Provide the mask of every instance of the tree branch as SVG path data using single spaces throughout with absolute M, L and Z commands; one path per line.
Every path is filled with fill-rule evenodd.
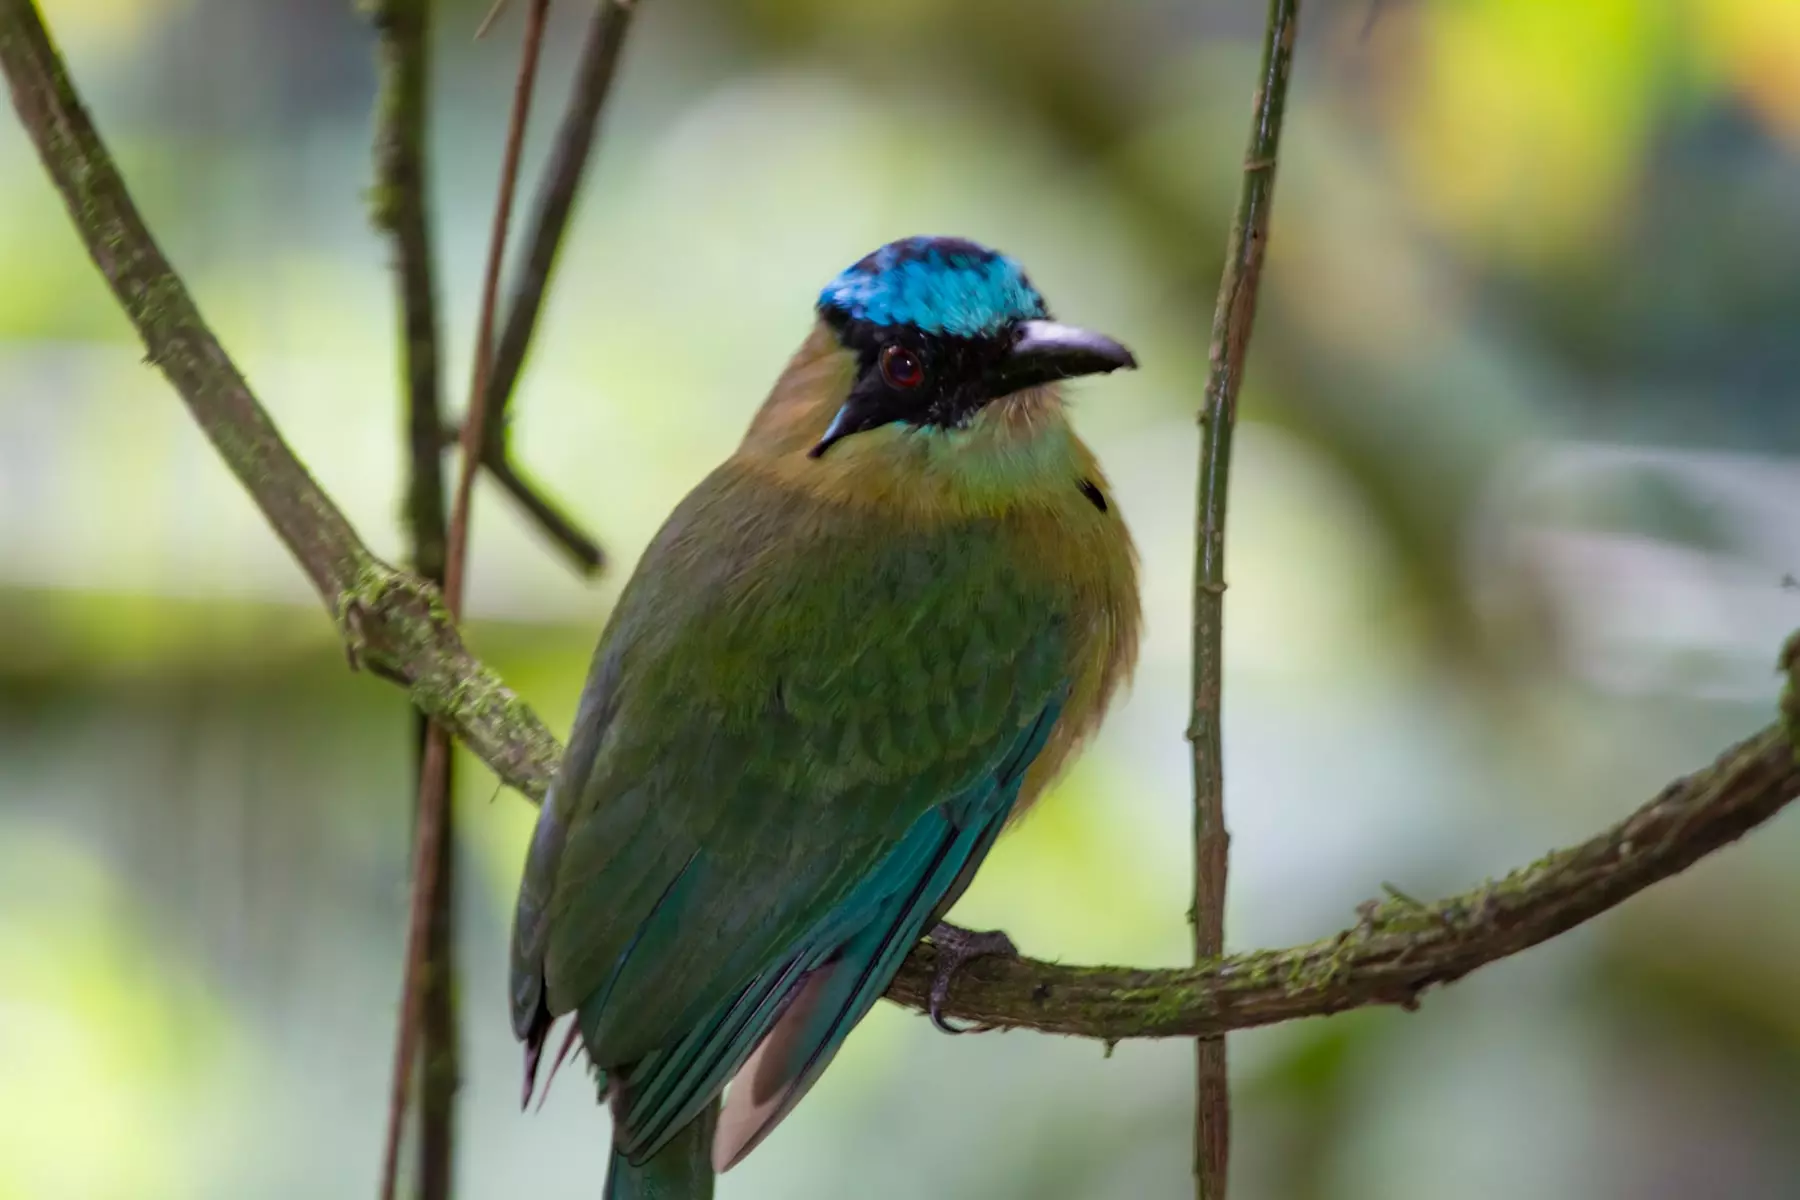
M 513 283 L 507 314 L 488 382 L 485 416 L 481 424 L 483 462 L 496 482 L 515 498 L 553 542 L 565 550 L 579 570 L 589 575 L 604 563 L 599 546 L 522 473 L 512 458 L 507 437 L 508 409 L 538 322 L 547 287 L 591 156 L 600 116 L 611 90 L 637 0 L 600 0 L 591 19 L 568 103 L 537 193 L 524 261 Z
M 1671 784 L 1642 808 L 1588 840 L 1462 893 L 1428 904 L 1398 899 L 1365 905 L 1356 925 L 1309 945 L 1232 955 L 1185 970 L 1147 970 L 978 959 L 957 976 L 951 1007 L 958 1017 L 985 1023 L 1112 1040 L 1142 1037 L 1207 1036 L 1384 1003 L 1412 1008 L 1426 989 L 1456 981 L 1477 968 L 1525 950 L 1592 918 L 1742 836 L 1800 796 L 1800 766 L 1785 730 L 1772 726 L 1727 750 L 1712 766 Z M 926 947 L 914 952 L 889 996 L 922 1010 L 933 975 L 934 957 Z
M 516 502 L 554 546 L 562 550 L 578 574 L 590 578 L 605 565 L 605 554 L 594 538 L 583 530 L 519 465 L 502 433 L 501 442 L 484 444 L 482 462 L 492 480 Z
M 1675 782 L 1637 812 L 1590 839 L 1462 894 L 1424 906 L 1394 899 L 1367 908 L 1357 925 L 1310 945 L 1233 955 L 1192 968 L 1152 970 L 983 959 L 958 974 L 946 1012 L 966 1020 L 1100 1039 L 1204 1036 L 1378 1004 L 1412 1005 L 1424 991 L 1568 930 L 1739 838 L 1800 796 L 1799 636 L 1785 649 L 1784 721 L 1727 750 L 1713 765 Z M 433 587 L 374 559 L 280 439 L 150 239 L 75 95 L 29 0 L 0 0 L 0 60 L 17 108 L 94 259 L 110 282 L 148 349 L 247 490 L 306 569 L 344 633 L 352 657 L 403 683 L 415 703 L 450 726 L 504 782 L 540 802 L 561 750 L 532 711 L 465 650 Z M 936 963 L 930 946 L 916 947 L 889 995 L 922 1011 Z
M 490 453 L 504 450 L 505 423 L 510 403 L 525 361 L 560 248 L 591 157 L 599 120 L 616 77 L 624 43 L 636 6 L 635 0 L 600 0 L 590 21 L 570 95 L 536 194 L 524 260 L 513 280 L 503 330 L 494 355 L 483 434 L 484 449 Z
M 381 91 L 377 106 L 374 221 L 393 241 L 408 445 L 405 497 L 410 559 L 414 570 L 441 588 L 445 581 L 449 545 L 440 432 L 443 425 L 438 311 L 427 193 L 427 98 L 432 0 L 377 0 L 370 17 L 377 32 Z M 454 1192 L 455 1097 L 460 1078 L 455 971 L 454 783 L 454 762 L 443 745 L 434 750 L 431 718 L 415 711 L 414 860 L 427 848 L 420 835 L 426 814 L 441 814 L 439 834 L 429 842 L 433 862 L 414 868 L 436 880 L 425 922 L 423 960 L 419 974 L 420 1108 L 417 1179 L 419 1200 L 447 1200 Z
M 385 1200 L 394 1196 L 400 1142 L 413 1063 L 412 1056 L 426 1009 L 426 990 L 449 982 L 430 977 L 432 932 L 449 900 L 452 825 L 450 733 L 433 722 L 427 727 L 419 775 L 417 836 L 400 1016 L 379 1195 Z M 450 510 L 442 594 L 451 621 L 459 617 L 465 589 L 472 513 L 473 483 L 482 459 L 480 436 L 488 394 L 497 296 L 526 127 L 540 59 L 549 0 L 533 0 L 529 6 L 502 164 L 475 336 L 469 412 L 461 444 L 461 466 Z M 448 1197 L 448 1165 L 437 1177 L 421 1183 L 441 1182 Z M 438 1200 L 427 1190 L 425 1200 Z M 434 419 L 431 433 L 442 424 Z
M 1199 418 L 1202 429 L 1197 495 L 1193 616 L 1191 741 L 1194 813 L 1193 900 L 1190 916 L 1196 965 L 1222 955 L 1230 839 L 1225 821 L 1221 719 L 1222 715 L 1224 561 L 1230 456 L 1237 406 L 1253 326 L 1266 247 L 1278 151 L 1297 28 L 1299 0 L 1270 0 L 1241 189 L 1231 228 L 1213 323 L 1205 397 Z M 1225 1039 L 1215 1036 L 1196 1041 L 1196 1108 L 1193 1169 L 1198 1200 L 1223 1200 L 1227 1193 L 1230 1140 L 1230 1112 Z
M 373 222 L 393 240 L 398 309 L 401 317 L 403 378 L 407 418 L 409 475 L 405 510 L 418 573 L 441 585 L 445 567 L 447 529 L 442 452 L 441 358 L 434 261 L 426 194 L 427 96 L 431 0 L 376 0 L 370 18 L 378 34 L 381 92 L 377 105 Z

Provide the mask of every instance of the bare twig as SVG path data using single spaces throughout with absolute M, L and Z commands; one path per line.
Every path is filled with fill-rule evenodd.
M 509 493 L 584 575 L 598 570 L 605 560 L 598 544 L 526 477 L 511 455 L 507 435 L 508 410 L 540 315 L 547 288 L 592 152 L 599 121 L 616 76 L 624 43 L 636 6 L 636 0 L 600 0 L 592 14 L 570 96 L 537 194 L 523 262 L 514 278 L 502 334 L 494 354 L 482 431 L 483 462 L 496 482 Z
M 503 449 L 504 421 L 535 330 L 551 275 L 591 158 L 599 121 L 617 75 L 624 42 L 636 8 L 636 0 L 599 0 L 590 22 L 567 105 L 534 200 L 534 209 L 524 259 L 512 282 L 505 323 L 494 355 L 483 438 L 489 450 Z
M 474 477 L 480 468 L 480 436 L 491 368 L 494 314 L 524 136 L 540 58 L 548 0 L 532 0 L 529 10 L 504 155 L 476 334 L 469 412 L 462 441 L 462 462 L 451 508 L 442 595 L 451 621 L 459 617 L 466 576 Z M 450 733 L 435 722 L 427 730 L 419 778 L 419 806 L 413 883 L 400 1021 L 380 1190 L 381 1200 L 392 1200 L 397 1174 L 398 1155 L 420 1013 L 431 928 L 440 905 L 449 854 Z
M 508 0 L 492 0 L 490 7 L 477 27 L 474 36 L 476 40 L 484 39 L 488 33 L 508 6 Z
M 375 221 L 393 239 L 408 435 L 405 504 L 412 567 L 437 586 L 444 585 L 448 542 L 440 434 L 443 425 L 438 311 L 426 181 L 429 47 L 432 0 L 379 0 L 370 13 L 378 33 L 382 93 L 377 105 Z M 426 925 L 420 1006 L 422 1057 L 417 1192 L 422 1200 L 447 1200 L 453 1194 L 455 1096 L 460 1077 L 454 958 L 454 815 L 448 800 L 454 788 L 454 760 L 446 756 L 431 762 L 431 720 L 421 712 L 415 713 L 415 813 L 433 810 L 443 813 L 430 872 L 436 883 Z
M 596 541 L 546 495 L 542 487 L 528 478 L 503 442 L 498 449 L 484 447 L 484 464 L 494 482 L 515 500 L 553 545 L 562 550 L 575 570 L 583 576 L 592 576 L 606 563 L 604 553 Z
M 545 171 L 537 190 L 524 259 L 513 279 L 504 328 L 495 352 L 482 438 L 484 460 L 494 478 L 521 502 L 551 537 L 585 570 L 595 570 L 602 561 L 599 547 L 522 479 L 509 454 L 506 438 L 508 410 L 540 315 L 544 298 L 592 152 L 600 118 L 618 72 L 623 47 L 636 7 L 636 0 L 600 0 L 591 18 L 572 88 Z
M 1297 27 L 1299 0 L 1271 0 L 1240 192 L 1228 243 L 1211 336 L 1208 380 L 1202 409 L 1193 608 L 1192 714 L 1187 736 L 1192 744 L 1194 800 L 1194 890 L 1191 914 L 1195 963 L 1205 963 L 1222 955 L 1230 838 L 1225 824 L 1222 746 L 1222 631 L 1225 539 L 1231 443 L 1265 254 L 1278 148 Z M 1193 1171 L 1199 1200 L 1224 1200 L 1227 1192 L 1230 1142 L 1230 1113 L 1225 1041 L 1222 1037 L 1206 1037 L 1196 1042 L 1196 1116 Z
M 451 516 L 451 540 L 445 594 L 453 619 L 458 612 L 466 567 L 466 541 L 473 482 L 481 461 L 494 358 L 494 334 L 500 282 L 525 133 L 540 57 L 549 0 L 531 0 L 502 166 L 500 183 L 481 294 L 468 409 L 461 438 L 463 465 L 459 475 Z
M 454 1193 L 456 1095 L 461 1081 L 456 946 L 455 810 L 452 803 L 456 774 L 454 757 L 446 751 L 441 774 L 427 769 L 434 724 L 422 714 L 415 714 L 418 738 L 417 776 L 421 796 L 428 784 L 436 788 L 430 802 L 442 814 L 436 848 L 435 885 L 427 918 L 419 1003 L 420 1081 L 418 1164 L 418 1195 L 421 1200 L 448 1200 Z
M 1233 955 L 1190 968 L 1150 970 L 983 959 L 959 973 L 945 1012 L 963 1020 L 1106 1040 L 1204 1036 L 1379 1004 L 1414 1004 L 1420 993 L 1569 930 L 1737 839 L 1799 797 L 1800 638 L 1783 653 L 1789 682 L 1780 723 L 1728 749 L 1714 764 L 1673 784 L 1622 822 L 1495 881 L 1428 905 L 1396 901 L 1372 906 L 1354 926 L 1310 945 Z M 74 225 L 157 364 L 301 565 L 336 618 L 353 659 L 405 684 L 413 701 L 450 728 L 508 785 L 541 802 L 561 749 L 532 711 L 467 652 L 434 587 L 375 560 L 274 430 L 149 237 L 76 96 L 29 0 L 0 0 L 0 61 L 21 119 L 70 211 Z M 935 955 L 927 943 L 915 949 L 888 995 L 923 1012 L 935 970 Z
M 398 309 L 401 315 L 402 353 L 409 449 L 406 515 L 419 573 L 441 584 L 446 550 L 446 521 L 440 439 L 442 426 L 439 338 L 433 251 L 426 195 L 427 85 L 431 0 L 379 0 L 370 14 L 378 33 L 382 87 L 378 105 L 373 220 L 394 242 Z

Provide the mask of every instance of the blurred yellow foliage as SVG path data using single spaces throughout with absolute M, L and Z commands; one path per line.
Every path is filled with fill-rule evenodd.
M 1437 0 L 1420 8 L 1413 24 L 1385 30 L 1383 36 L 1410 44 L 1395 47 L 1391 113 L 1403 176 L 1431 219 L 1480 253 L 1538 265 L 1604 240 L 1629 202 L 1658 104 L 1667 105 L 1681 95 L 1680 80 L 1698 80 L 1706 93 L 1731 92 L 1776 135 L 1800 148 L 1800 4 L 1789 0 L 1688 0 L 1674 7 L 1623 0 Z
M 1689 0 L 1701 54 L 1706 54 L 1748 107 L 1791 146 L 1800 151 L 1800 4 L 1790 0 Z
M 53 6 L 54 34 L 61 48 L 67 53 L 130 51 L 138 39 L 169 21 L 190 0 L 57 0 Z
M 1548 259 L 1603 233 L 1632 182 L 1655 95 L 1659 45 L 1657 7 L 1634 0 L 1440 0 L 1421 9 L 1412 33 L 1418 44 L 1393 61 L 1400 69 L 1395 120 L 1402 172 L 1432 218 L 1480 250 L 1519 260 Z

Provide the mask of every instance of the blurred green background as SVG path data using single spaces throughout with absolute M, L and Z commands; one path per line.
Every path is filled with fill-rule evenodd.
M 1233 946 L 1287 943 L 1339 928 L 1385 879 L 1421 896 L 1458 888 L 1599 827 L 1772 716 L 1774 652 L 1800 610 L 1800 6 L 1789 0 L 1345 0 L 1306 11 L 1235 478 L 1226 684 Z M 1189 817 L 1185 717 L 1195 427 L 1215 284 L 1253 86 L 1262 4 L 1175 0 L 657 0 L 644 5 L 600 154 L 517 407 L 518 453 L 605 540 L 616 565 L 597 585 L 578 583 L 492 488 L 480 491 L 472 569 L 473 644 L 562 729 L 611 598 L 663 514 L 730 446 L 807 325 L 817 286 L 875 244 L 916 231 L 972 236 L 1021 257 L 1061 315 L 1121 336 L 1145 369 L 1078 388 L 1076 422 L 1103 458 L 1144 554 L 1149 634 L 1134 693 L 1054 800 L 1000 848 L 957 914 L 1048 958 L 1185 962 Z M 351 674 L 305 582 L 141 355 L 8 112 L 0 140 L 0 1200 L 368 1195 L 374 1181 L 398 988 L 411 801 L 409 715 L 398 690 Z M 1369 1012 L 1234 1037 L 1240 1200 L 1800 1196 L 1800 823 L 1790 817 L 1571 935 L 1431 997 L 1419 1013 Z M 400 432 L 388 247 L 367 224 L 373 38 L 350 4 L 290 0 L 46 0 L 44 12 L 158 236 L 293 444 L 381 553 L 399 557 Z M 951 1040 L 883 1005 L 780 1134 L 722 1185 L 722 1197 L 1179 1197 L 1187 1189 L 1191 1053 L 1186 1043 L 1096 1044 L 1016 1033 Z M 532 811 L 470 762 L 461 774 L 462 1195 L 595 1196 L 608 1128 L 579 1070 L 565 1075 L 541 1116 L 521 1117 L 504 998 L 505 927 Z M 519 18 L 472 42 L 485 0 L 440 4 L 432 176 L 455 382 L 463 378 Z M 557 4 L 532 157 L 542 155 L 587 9 Z

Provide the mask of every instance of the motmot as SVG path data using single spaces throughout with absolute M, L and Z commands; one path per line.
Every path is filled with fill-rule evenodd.
M 753 1150 L 803 1097 L 926 934 L 941 948 L 930 1013 L 939 1026 L 951 974 L 971 955 L 1009 949 L 1006 939 L 939 924 L 995 843 L 1093 732 L 1135 663 L 1140 621 L 1136 553 L 1105 476 L 1070 424 L 1060 381 L 1137 366 L 1114 339 L 1057 321 L 1016 260 L 964 239 L 919 236 L 887 244 L 845 269 L 818 294 L 814 322 L 731 455 L 674 508 L 615 604 L 594 656 L 559 770 L 529 845 L 516 907 L 510 969 L 511 1022 L 524 1048 L 527 1104 L 554 1021 L 571 1018 L 558 1063 L 579 1043 L 614 1117 L 607 1200 L 706 1200 L 716 1177 Z

